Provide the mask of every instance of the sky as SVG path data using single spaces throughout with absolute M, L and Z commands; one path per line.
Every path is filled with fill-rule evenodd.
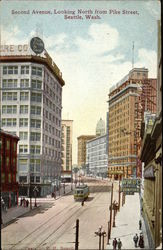
M 65 84 L 63 88 L 62 105 L 62 119 L 69 119 L 73 120 L 73 164 L 77 163 L 77 137 L 86 134 L 91 135 L 95 134 L 97 121 L 101 118 L 106 122 L 106 112 L 108 112 L 108 99 L 109 89 L 125 76 L 132 68 L 132 49 L 134 40 L 134 67 L 145 67 L 149 69 L 149 77 L 155 78 L 157 75 L 157 22 L 160 18 L 160 2 L 156 0 L 151 1 L 117 0 L 113 1 L 105 0 L 87 1 L 77 0 L 71 1 L 67 0 L 39 1 L 16 1 L 12 0 L 8 1 L 4 0 L 0 2 L 0 24 L 1 44 L 11 45 L 23 44 L 27 44 L 33 36 L 38 35 L 43 39 L 46 49 L 61 71 Z M 65 19 L 65 14 L 61 13 L 75 11 L 75 14 L 66 14 L 72 17 L 78 15 L 78 10 L 83 12 L 83 14 L 79 14 L 83 19 Z M 86 19 L 84 12 L 90 13 L 97 18 Z M 38 11 L 48 11 L 50 14 L 36 14 Z M 136 14 L 127 14 L 126 11 L 136 11 Z M 19 13 L 27 10 L 28 14 L 21 14 Z M 19 14 L 14 14 L 17 10 Z M 104 14 L 96 14 L 95 11 L 99 13 Z

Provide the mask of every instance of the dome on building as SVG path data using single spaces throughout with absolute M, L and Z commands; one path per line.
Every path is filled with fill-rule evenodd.
M 105 135 L 105 123 L 102 119 L 101 117 L 100 119 L 97 123 L 96 128 L 96 136 L 100 136 Z

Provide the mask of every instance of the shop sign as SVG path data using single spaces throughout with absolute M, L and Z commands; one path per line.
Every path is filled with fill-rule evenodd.
M 139 192 L 140 186 L 140 179 L 123 179 L 122 182 L 122 186 L 121 191 L 125 193 L 126 194 L 134 194 L 135 192 Z
M 154 166 L 152 165 L 146 168 L 144 168 L 144 178 L 155 178 L 154 173 Z
M 44 50 L 44 44 L 42 40 L 38 37 L 35 37 L 31 39 L 30 44 L 31 49 L 37 54 L 41 54 Z

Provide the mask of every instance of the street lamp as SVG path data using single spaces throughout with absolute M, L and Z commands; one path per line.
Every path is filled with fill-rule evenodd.
M 37 193 L 38 192 L 40 191 L 38 189 L 36 185 L 33 190 L 35 198 L 35 205 L 33 206 L 37 207 L 36 199 Z
M 115 227 L 115 216 L 117 212 L 118 208 L 118 204 L 115 200 L 113 203 L 114 216 L 113 214 L 113 227 Z
M 104 250 L 104 237 L 106 236 L 106 232 L 102 229 L 102 226 L 100 226 L 98 230 L 98 231 L 95 232 L 95 235 L 99 236 L 99 250 L 101 250 L 101 237 L 103 237 L 102 246 L 102 250 Z

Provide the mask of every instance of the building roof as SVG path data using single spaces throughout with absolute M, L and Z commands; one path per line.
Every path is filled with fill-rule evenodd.
M 12 137 L 19 140 L 19 137 L 11 132 L 5 131 L 1 129 L 0 130 L 0 136 L 1 134 L 4 135 L 11 137 Z
M 64 87 L 65 83 L 62 77 L 62 74 L 57 66 L 52 60 L 52 58 L 47 54 L 49 53 L 45 53 L 45 56 L 47 57 L 43 57 L 34 55 L 14 55 L 0 56 L 0 59 L 1 63 L 9 63 L 30 62 L 42 64 L 48 68 L 51 72 L 57 79 L 62 87 L 63 85 Z

